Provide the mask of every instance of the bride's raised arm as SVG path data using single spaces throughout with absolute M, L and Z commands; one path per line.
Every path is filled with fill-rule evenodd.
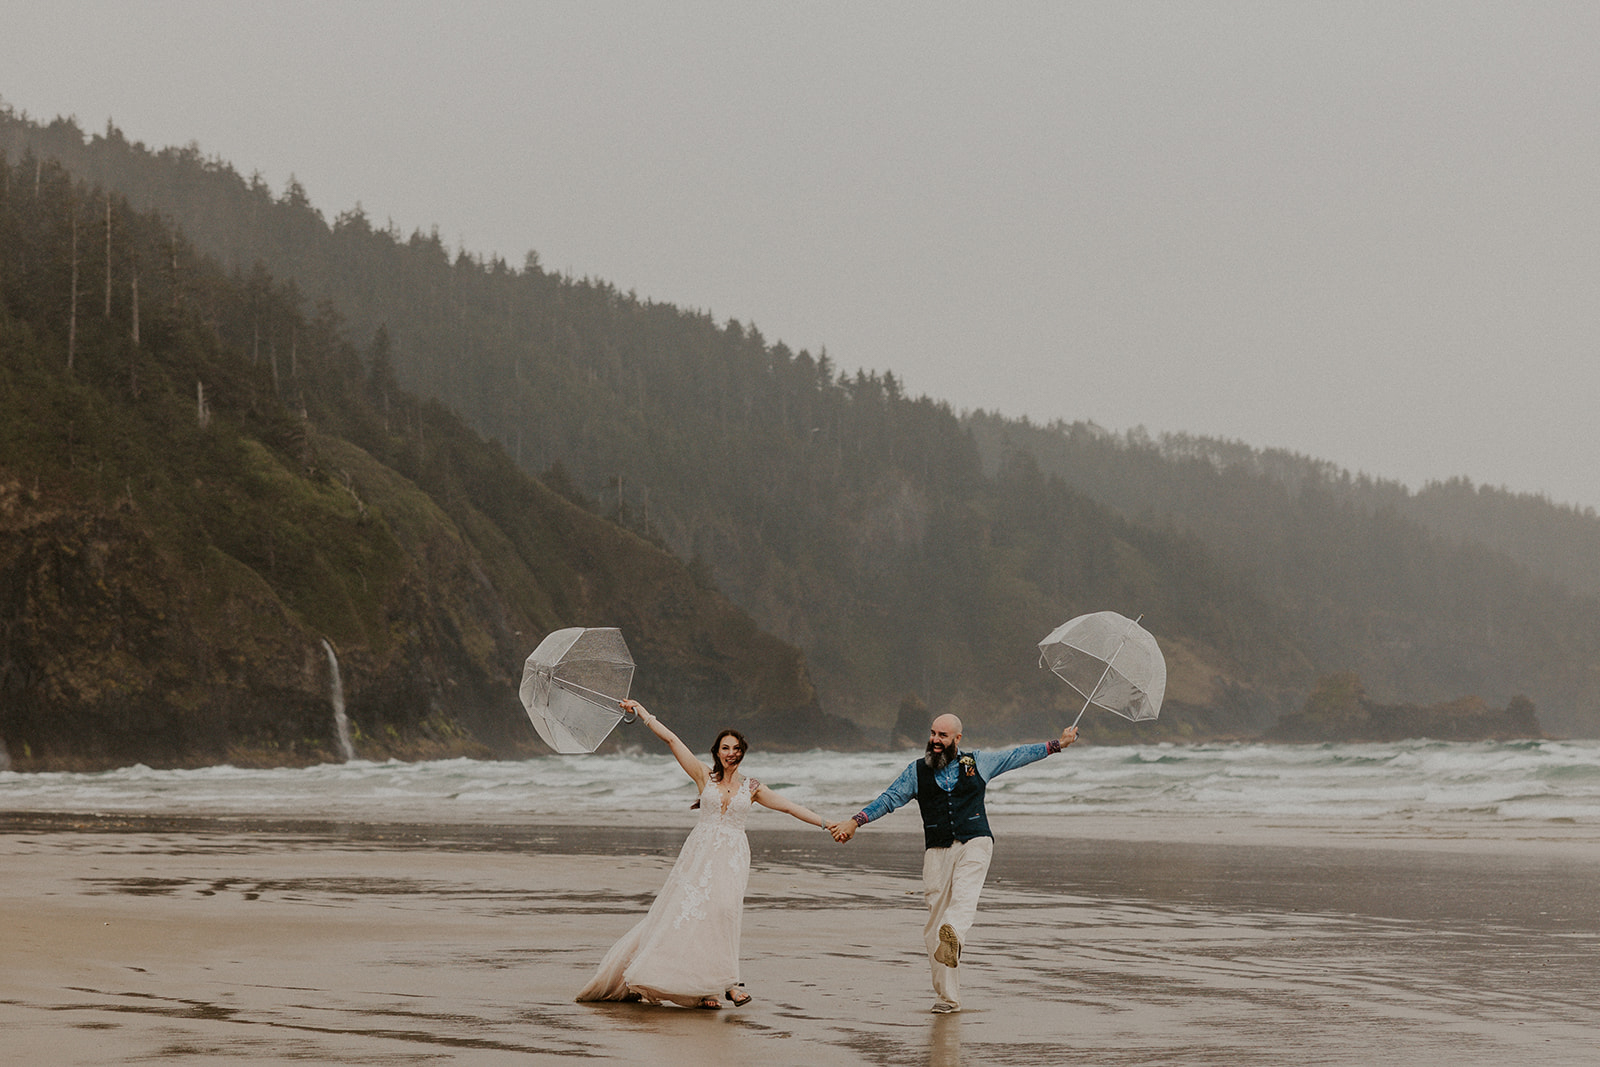
M 817 827 L 824 827 L 826 824 L 824 819 L 803 806 L 785 798 L 762 783 L 751 798 L 756 802 L 770 809 L 788 814 L 802 821 Z
M 690 776 L 701 791 L 705 788 L 710 771 L 680 739 L 656 717 L 636 701 L 630 699 L 619 703 L 623 710 L 637 714 L 654 734 L 666 743 L 684 771 Z

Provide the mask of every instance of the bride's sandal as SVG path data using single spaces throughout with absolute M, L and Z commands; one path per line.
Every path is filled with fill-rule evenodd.
M 702 1009 L 713 1010 L 721 1010 L 721 1004 L 715 996 L 706 996 L 699 1002 L 698 1007 Z
M 738 989 L 729 989 L 726 994 L 726 998 L 736 1007 L 742 1007 L 750 1003 L 753 998 L 750 994 L 744 992 Z

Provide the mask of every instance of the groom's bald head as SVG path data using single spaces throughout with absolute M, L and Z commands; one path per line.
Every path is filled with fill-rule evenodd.
M 957 716 L 945 714 L 936 718 L 930 726 L 930 735 L 925 759 L 929 766 L 937 770 L 946 765 L 957 752 L 963 726 Z

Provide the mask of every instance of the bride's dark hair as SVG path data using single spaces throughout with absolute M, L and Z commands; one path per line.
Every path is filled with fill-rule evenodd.
M 713 765 L 711 776 L 712 781 L 721 782 L 726 769 L 720 758 L 719 751 L 722 740 L 728 736 L 734 738 L 742 754 L 747 753 L 749 748 L 748 742 L 742 733 L 732 728 L 726 728 L 717 735 L 710 748 Z M 700 802 L 697 798 L 690 806 L 692 810 L 700 807 Z

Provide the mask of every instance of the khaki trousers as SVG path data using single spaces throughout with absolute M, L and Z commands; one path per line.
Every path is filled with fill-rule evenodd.
M 970 928 L 975 920 L 978 901 L 992 857 L 993 838 L 980 837 L 964 842 L 957 842 L 946 848 L 926 849 L 923 872 L 925 896 L 929 910 L 925 931 L 925 942 L 929 956 L 934 991 L 939 1001 L 952 1007 L 959 1007 L 959 968 L 947 967 L 933 959 L 933 955 L 939 946 L 939 929 L 946 923 L 950 924 L 964 946 Z

